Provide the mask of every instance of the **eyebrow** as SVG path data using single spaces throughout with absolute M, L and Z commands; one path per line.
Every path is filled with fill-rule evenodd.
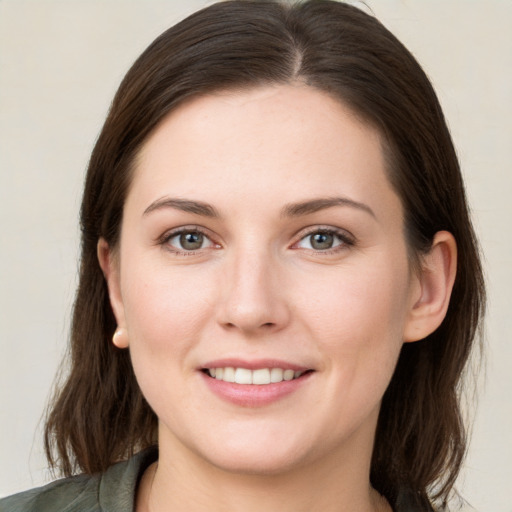
M 167 208 L 171 208 L 207 217 L 216 218 L 220 217 L 220 216 L 216 209 L 210 204 L 199 201 L 176 198 L 163 197 L 150 204 L 144 211 L 143 216 L 147 215 L 154 211 Z
M 337 206 L 347 206 L 361 210 L 376 218 L 375 214 L 371 208 L 365 204 L 345 197 L 335 197 L 331 198 L 319 198 L 296 203 L 291 203 L 284 206 L 281 211 L 281 217 L 296 217 L 308 215 L 319 211 Z M 216 209 L 211 205 L 205 202 L 185 199 L 164 197 L 157 200 L 150 204 L 145 210 L 143 216 L 147 215 L 154 211 L 167 208 L 171 208 L 198 215 L 213 218 L 219 218 L 220 216 Z
M 281 212 L 281 217 L 296 217 L 311 214 L 319 211 L 337 206 L 347 206 L 361 210 L 369 214 L 374 218 L 376 218 L 376 216 L 372 209 L 366 204 L 344 197 L 330 197 L 328 198 L 322 198 L 314 199 L 302 202 L 289 204 L 284 206 Z

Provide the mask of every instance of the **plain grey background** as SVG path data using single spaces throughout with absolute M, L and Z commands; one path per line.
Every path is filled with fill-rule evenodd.
M 78 243 L 77 217 L 83 177 L 89 155 L 119 81 L 135 58 L 164 29 L 207 2 L 202 0 L 0 0 L 0 453 L 0 496 L 49 481 L 42 450 L 40 421 L 58 364 L 65 350 L 69 318 L 76 282 Z M 368 0 L 370 7 L 416 56 L 434 83 L 447 117 L 460 156 L 476 226 L 484 250 L 490 300 L 487 327 L 487 375 L 480 383 L 480 397 L 470 452 L 458 486 L 473 507 L 481 512 L 512 512 L 512 380 L 510 371 L 512 320 L 511 300 L 512 276 L 512 169 L 512 0 Z

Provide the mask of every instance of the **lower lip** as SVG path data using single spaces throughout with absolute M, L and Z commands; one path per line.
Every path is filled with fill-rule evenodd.
M 246 407 L 261 407 L 276 402 L 298 390 L 304 384 L 308 381 L 313 372 L 309 372 L 296 379 L 263 385 L 240 384 L 227 382 L 213 378 L 203 372 L 200 372 L 206 384 L 213 393 L 224 400 L 239 406 Z

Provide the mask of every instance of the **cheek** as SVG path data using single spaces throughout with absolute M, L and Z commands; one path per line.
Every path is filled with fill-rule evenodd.
M 359 345 L 364 334 L 374 333 L 383 330 L 379 334 L 385 337 L 400 337 L 404 326 L 408 301 L 408 280 L 403 270 L 394 273 L 392 266 L 380 266 L 376 265 L 366 265 L 362 271 L 352 268 L 340 270 L 336 269 L 320 278 L 316 276 L 304 285 L 304 291 L 294 293 L 301 298 L 301 310 L 317 325 L 317 329 L 325 332 L 327 340 L 338 337 L 352 339 L 352 343 Z M 378 342 L 381 336 L 372 336 L 367 339 L 367 343 Z
M 159 417 L 179 417 L 188 402 L 184 377 L 194 374 L 193 355 L 195 350 L 207 330 L 205 326 L 213 316 L 212 305 L 216 302 L 211 299 L 212 287 L 200 276 L 163 266 L 147 265 L 140 259 L 134 263 L 132 270 L 127 264 L 123 299 L 130 346 L 130 354 L 135 374 L 140 387 L 147 401 Z
M 140 260 L 130 268 L 127 264 L 124 283 L 122 287 L 126 321 L 131 344 L 142 344 L 154 351 L 173 351 L 176 356 L 182 346 L 187 347 L 193 339 L 197 339 L 199 331 L 213 314 L 212 306 L 215 302 L 212 298 L 212 285 L 200 271 L 190 272 L 165 266 L 145 264 Z
M 338 379 L 344 383 L 364 387 L 373 385 L 383 391 L 392 375 L 403 341 L 403 332 L 407 316 L 408 294 L 408 277 L 402 269 L 396 272 L 392 263 L 385 265 L 365 265 L 364 270 L 360 272 L 355 268 L 333 273 L 324 280 L 309 283 L 316 291 L 308 296 L 305 295 L 300 308 L 319 349 L 328 356 L 327 364 L 331 366 L 333 379 Z

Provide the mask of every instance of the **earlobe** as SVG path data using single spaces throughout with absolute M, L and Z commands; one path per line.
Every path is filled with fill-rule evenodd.
M 124 308 L 121 294 L 119 264 L 118 259 L 109 245 L 104 238 L 100 238 L 97 245 L 97 254 L 98 260 L 107 284 L 110 302 L 112 309 L 118 325 L 113 337 L 113 344 L 119 348 L 128 348 L 128 338 L 125 321 Z
M 456 274 L 457 258 L 457 248 L 455 240 L 452 234 L 446 231 L 439 231 L 435 236 L 430 251 L 421 258 L 421 268 L 418 276 L 420 288 L 419 297 L 416 297 L 411 306 L 407 323 L 404 330 L 404 342 L 411 342 L 423 339 L 436 330 L 442 322 L 447 311 Z

